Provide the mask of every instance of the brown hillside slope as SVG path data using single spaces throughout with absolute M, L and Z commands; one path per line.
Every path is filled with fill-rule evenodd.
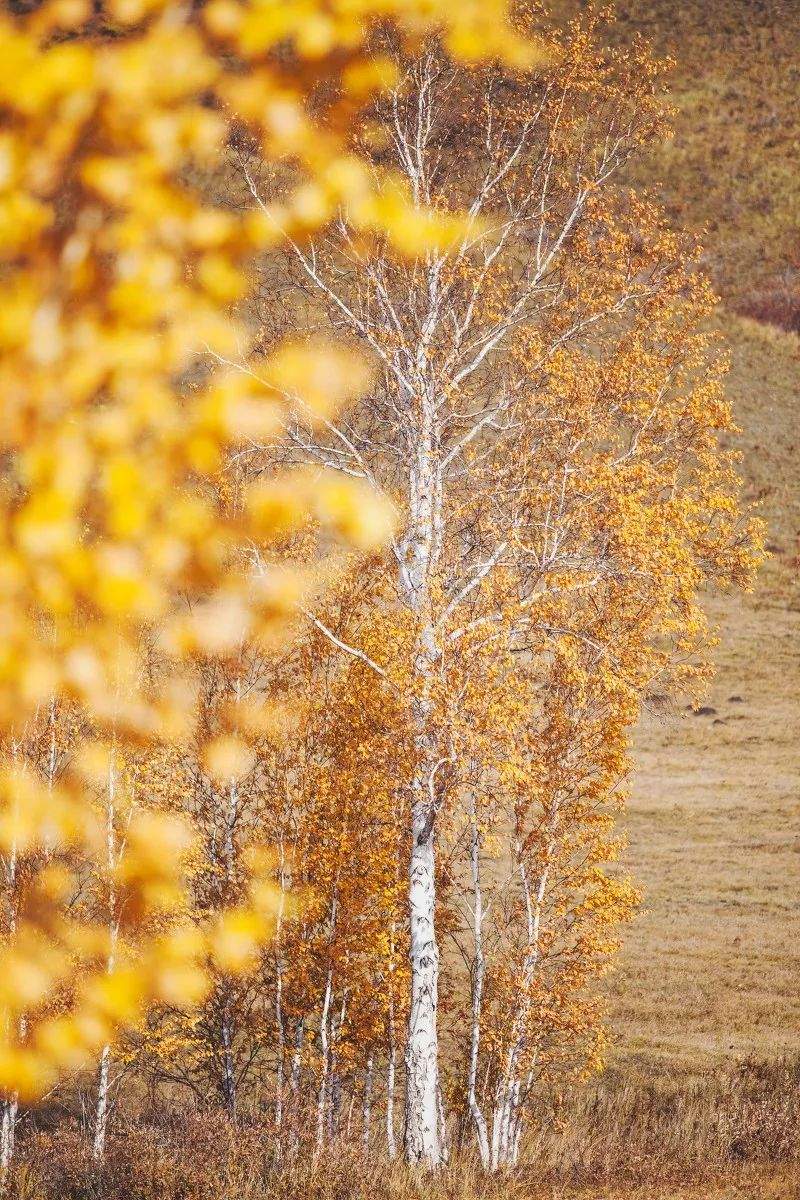
M 800 485 L 800 337 L 731 313 L 764 314 L 789 329 L 800 329 L 800 5 L 795 0 L 620 0 L 616 36 L 624 40 L 639 30 L 676 61 L 670 84 L 678 112 L 674 137 L 640 168 L 634 181 L 659 193 L 677 225 L 705 231 L 706 263 L 724 300 L 720 320 L 733 356 L 728 388 L 740 423 L 746 496 L 761 503 L 772 554 L 751 596 L 714 599 L 710 608 L 721 629 L 717 677 L 707 701 L 709 714 L 653 712 L 643 720 L 636 736 L 636 768 L 629 816 L 629 865 L 645 887 L 645 910 L 629 933 L 621 965 L 609 986 L 617 1060 L 697 1069 L 726 1058 L 763 1057 L 800 1048 Z
M 636 170 L 635 183 L 657 188 L 677 225 L 705 231 L 706 265 L 727 305 L 737 311 L 774 320 L 800 331 L 800 189 L 797 182 L 800 159 L 800 0 L 619 0 L 615 7 L 620 19 L 611 35 L 625 42 L 637 31 L 652 42 L 657 52 L 675 62 L 668 84 L 677 112 L 674 136 Z

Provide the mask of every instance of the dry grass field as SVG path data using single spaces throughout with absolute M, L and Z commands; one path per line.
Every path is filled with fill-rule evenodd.
M 753 1055 L 760 1058 L 800 1049 L 800 723 L 800 591 L 797 568 L 800 527 L 800 338 L 729 316 L 723 322 L 734 354 L 729 385 L 741 428 L 748 493 L 761 501 L 772 555 L 752 595 L 713 599 L 709 608 L 719 627 L 718 672 L 703 709 L 695 711 L 651 711 L 637 730 L 633 795 L 628 817 L 630 866 L 645 887 L 645 910 L 628 935 L 622 965 L 610 988 L 618 1057 L 661 1060 L 675 1066 L 701 1069 L 715 1061 Z

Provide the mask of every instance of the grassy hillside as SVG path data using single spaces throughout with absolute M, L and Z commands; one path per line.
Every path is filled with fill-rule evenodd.
M 674 60 L 669 83 L 677 114 L 674 137 L 635 173 L 636 182 L 658 188 L 676 224 L 704 231 L 707 267 L 726 303 L 738 312 L 767 318 L 800 331 L 800 230 L 797 175 L 800 158 L 800 0 L 619 0 L 617 38 L 626 39 L 636 30 L 652 41 L 658 53 Z
M 617 1061 L 647 1063 L 655 1057 L 670 1069 L 707 1067 L 713 1061 L 752 1055 L 763 1058 L 800 1048 L 800 650 L 800 344 L 800 327 L 800 5 L 792 0 L 622 1 L 620 37 L 638 28 L 676 60 L 671 82 L 678 110 L 675 137 L 639 169 L 637 181 L 660 193 L 676 223 L 705 231 L 706 262 L 723 299 L 719 320 L 733 355 L 729 389 L 740 426 L 746 495 L 761 504 L 772 555 L 751 596 L 712 599 L 709 607 L 719 625 L 718 675 L 702 713 L 657 710 L 647 715 L 636 735 L 636 771 L 629 817 L 630 865 L 645 887 L 645 910 L 628 937 L 621 967 L 610 986 Z
M 768 1056 L 800 1047 L 800 710 L 800 596 L 796 566 L 800 528 L 800 431 L 797 427 L 799 339 L 738 319 L 725 320 L 734 357 L 729 384 L 740 423 L 749 494 L 762 500 L 773 555 L 751 596 L 715 599 L 709 607 L 719 625 L 718 673 L 705 707 L 698 712 L 651 712 L 642 722 L 636 738 L 636 772 L 628 821 L 631 866 L 646 888 L 645 911 L 629 933 L 622 966 L 611 987 L 618 1052 L 625 1057 L 653 1054 L 690 1067 L 727 1057 Z

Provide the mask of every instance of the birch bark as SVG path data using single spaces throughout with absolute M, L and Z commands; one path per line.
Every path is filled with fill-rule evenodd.
M 409 863 L 409 905 L 411 992 L 406 1054 L 406 1154 L 409 1162 L 431 1168 L 441 1165 L 442 1156 L 439 1126 L 438 994 L 440 957 L 435 924 L 436 890 L 435 818 L 437 813 L 436 776 L 442 761 L 438 753 L 433 694 L 435 675 L 440 654 L 431 599 L 431 576 L 435 566 L 437 536 L 441 521 L 441 480 L 436 471 L 437 437 L 435 399 L 423 385 L 422 394 L 410 400 L 420 410 L 419 435 L 409 480 L 410 516 L 399 580 L 417 620 L 419 629 L 413 663 L 412 695 L 416 760 L 411 782 L 411 847 Z M 424 381 L 424 345 L 417 360 Z
M 472 1022 L 468 1079 L 468 1103 L 475 1127 L 480 1156 L 484 1169 L 490 1166 L 490 1156 L 486 1120 L 477 1099 L 476 1087 L 480 1045 L 480 1023 L 485 970 L 485 961 L 483 949 L 483 912 L 480 870 L 480 840 L 474 796 L 471 803 L 471 850 L 470 857 L 473 888 L 473 918 L 474 954 L 472 988 Z

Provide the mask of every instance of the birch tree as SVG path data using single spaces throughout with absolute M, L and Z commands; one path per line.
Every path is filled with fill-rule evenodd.
M 655 207 L 622 191 L 614 182 L 630 156 L 663 131 L 656 68 L 641 45 L 615 54 L 597 49 L 595 18 L 590 17 L 551 37 L 551 66 L 535 76 L 453 66 L 435 44 L 401 65 L 401 80 L 362 130 L 380 164 L 402 175 L 420 210 L 468 211 L 470 225 L 444 248 L 403 263 L 388 246 L 367 246 L 352 226 L 353 206 L 342 206 L 322 236 L 305 245 L 286 237 L 283 257 L 265 262 L 264 295 L 283 295 L 287 309 L 369 351 L 376 371 L 370 394 L 342 419 L 292 422 L 286 448 L 254 444 L 247 462 L 255 474 L 289 463 L 339 472 L 382 488 L 396 504 L 400 530 L 392 543 L 386 605 L 405 614 L 411 634 L 402 680 L 414 748 L 397 784 L 408 813 L 408 908 L 411 978 L 405 1069 L 406 1154 L 410 1162 L 435 1167 L 442 1161 L 438 1008 L 441 963 L 437 921 L 437 829 L 460 787 L 448 724 L 460 717 L 443 699 L 451 662 L 471 668 L 462 648 L 493 645 L 547 660 L 571 645 L 594 647 L 600 661 L 614 662 L 614 650 L 597 631 L 608 603 L 619 594 L 638 651 L 665 642 L 663 661 L 699 650 L 707 633 L 692 595 L 704 579 L 747 579 L 753 542 L 737 526 L 735 476 L 717 438 L 731 423 L 699 323 L 711 305 L 710 292 L 692 269 L 693 249 L 665 228 Z M 280 196 L 280 180 L 243 152 L 243 173 L 255 206 L 269 216 Z M 307 609 L 307 618 L 339 650 L 386 680 L 384 661 Z M 275 336 L 269 310 L 256 307 L 266 351 Z M 639 696 L 645 673 L 636 672 L 631 694 Z M 587 401 L 579 379 L 596 388 Z M 516 1067 L 505 1085 L 517 1087 Z M 570 408 L 580 389 L 582 408 Z
M 115 875 L 119 859 L 118 832 L 118 764 L 113 754 L 109 759 L 104 800 L 106 833 L 106 866 L 105 885 L 109 943 L 108 947 L 107 968 L 110 974 L 114 970 L 119 927 Z M 101 1050 L 96 1101 L 92 1153 L 95 1159 L 100 1160 L 104 1156 L 110 1099 L 111 1045 L 107 1042 Z

